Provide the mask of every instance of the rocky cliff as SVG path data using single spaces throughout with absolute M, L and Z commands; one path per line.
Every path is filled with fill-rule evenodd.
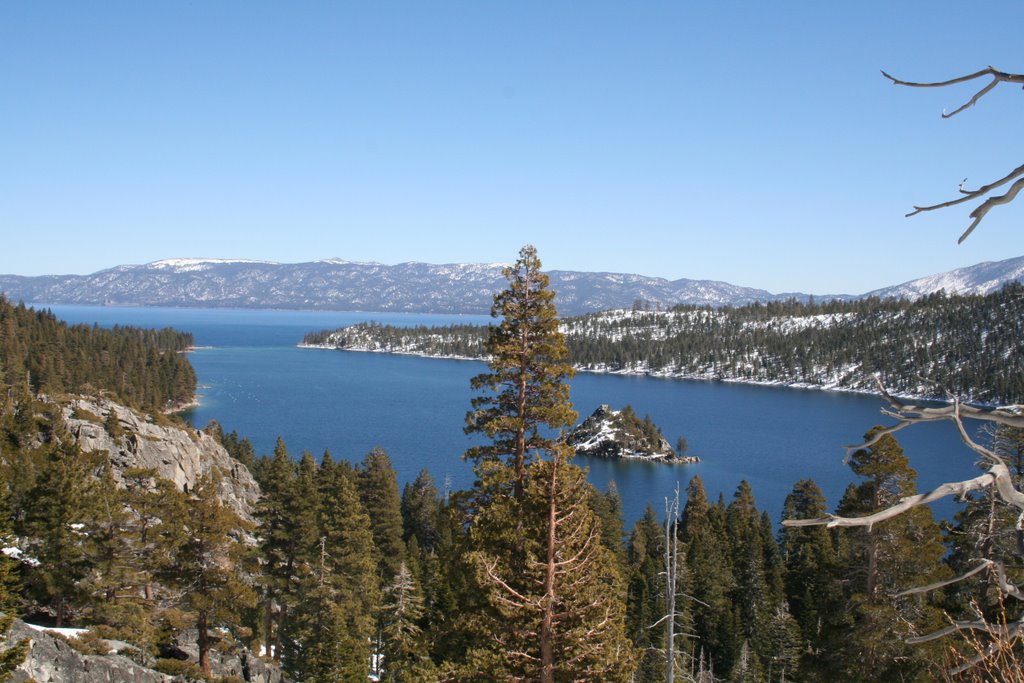
M 679 457 L 660 431 L 648 418 L 640 419 L 629 405 L 618 411 L 612 409 L 607 405 L 600 405 L 594 413 L 564 437 L 565 441 L 575 449 L 577 455 L 619 459 L 633 459 L 677 463 L 688 463 L 699 462 L 698 458 L 691 456 Z
M 17 683 L 31 681 L 41 683 L 184 683 L 187 679 L 180 676 L 171 676 L 147 667 L 134 659 L 144 659 L 133 647 L 114 641 L 102 641 L 119 652 L 108 654 L 85 654 L 71 644 L 73 639 L 54 635 L 16 620 L 11 628 L 9 643 L 30 639 L 31 645 L 24 661 L 13 673 L 11 680 Z M 211 658 L 212 669 L 217 676 L 234 678 L 251 683 L 282 683 L 284 679 L 278 667 L 256 657 L 246 649 L 240 648 L 233 652 L 225 653 L 215 652 Z M 195 638 L 195 631 L 184 635 Z
M 137 683 L 168 683 L 176 679 L 139 665 L 123 655 L 86 655 L 75 649 L 68 641 L 34 629 L 20 621 L 15 621 L 11 629 L 10 640 L 17 643 L 28 638 L 31 642 L 29 651 L 21 665 L 14 671 L 11 680 L 16 682 L 33 681 L 40 683 L 109 683 L 130 681 Z
M 63 405 L 63 415 L 67 427 L 83 451 L 107 451 L 116 479 L 120 480 L 124 471 L 129 468 L 154 469 L 158 476 L 173 481 L 180 490 L 192 490 L 198 479 L 216 469 L 221 472 L 220 498 L 230 507 L 250 522 L 261 490 L 247 468 L 229 455 L 213 435 L 187 427 L 171 424 L 159 424 L 150 416 L 138 413 L 124 406 L 105 399 L 90 397 L 77 397 Z M 117 428 L 111 429 L 106 423 L 112 411 L 116 417 Z

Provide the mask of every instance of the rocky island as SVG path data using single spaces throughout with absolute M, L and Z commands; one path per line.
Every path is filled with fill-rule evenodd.
M 609 405 L 603 404 L 597 408 L 591 416 L 565 435 L 564 440 L 575 449 L 575 454 L 614 459 L 632 459 L 679 464 L 692 464 L 701 461 L 698 457 L 676 452 L 649 417 L 639 418 L 631 406 L 627 405 L 621 410 L 613 410 Z

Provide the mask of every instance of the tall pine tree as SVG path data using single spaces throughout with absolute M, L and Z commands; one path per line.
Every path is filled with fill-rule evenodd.
M 612 552 L 601 542 L 601 523 L 591 507 L 595 491 L 586 481 L 585 471 L 567 462 L 572 449 L 554 439 L 549 430 L 569 426 L 576 418 L 565 381 L 572 373 L 548 282 L 534 248 L 527 245 L 515 265 L 505 271 L 510 287 L 496 296 L 491 314 L 503 317 L 499 325 L 491 328 L 487 344 L 490 371 L 472 379 L 472 388 L 487 392 L 473 399 L 465 431 L 485 434 L 491 442 L 471 448 L 467 456 L 478 460 L 478 484 L 472 495 L 470 537 L 475 550 L 469 555 L 487 604 L 477 613 L 473 628 L 483 635 L 459 674 L 471 680 L 587 680 L 626 681 L 634 668 L 634 650 L 625 635 L 625 585 Z
M 467 414 L 465 432 L 485 434 L 490 442 L 472 447 L 465 456 L 478 460 L 502 460 L 511 467 L 511 483 L 515 497 L 522 497 L 525 484 L 526 468 L 533 454 L 550 450 L 555 443 L 548 430 L 570 426 L 578 417 L 569 400 L 569 386 L 564 382 L 574 374 L 563 335 L 559 330 L 553 292 L 549 288 L 549 277 L 540 270 L 542 265 L 534 247 L 529 245 L 522 248 L 515 264 L 504 271 L 509 287 L 496 295 L 491 311 L 492 316 L 501 318 L 499 324 L 491 329 L 485 345 L 489 370 L 471 379 L 471 388 L 484 393 L 472 399 L 473 410 Z

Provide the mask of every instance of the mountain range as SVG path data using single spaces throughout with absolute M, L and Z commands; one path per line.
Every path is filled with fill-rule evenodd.
M 0 289 L 9 300 L 30 303 L 147 306 L 263 308 L 484 314 L 489 311 L 494 293 L 506 287 L 502 264 L 430 264 L 413 262 L 391 265 L 330 259 L 293 265 L 262 261 L 187 258 L 162 260 L 142 265 L 122 265 L 88 275 L 0 276 Z M 548 270 L 562 315 L 635 307 L 656 308 L 682 304 L 722 306 L 795 299 L 806 302 L 812 295 L 802 293 L 778 293 L 711 280 L 665 279 L 633 274 Z M 1011 281 L 1024 281 L 1024 256 L 997 262 L 987 262 L 856 295 L 813 295 L 820 300 L 853 300 L 871 296 L 914 299 L 945 288 L 947 293 L 986 294 Z

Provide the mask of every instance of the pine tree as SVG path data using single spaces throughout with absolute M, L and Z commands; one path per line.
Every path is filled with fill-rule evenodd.
M 727 508 L 726 517 L 730 555 L 735 586 L 732 592 L 734 619 L 744 643 L 748 644 L 759 657 L 764 657 L 763 637 L 767 629 L 769 619 L 777 603 L 766 580 L 765 549 L 761 533 L 760 518 L 750 485 L 744 480 L 739 484 L 732 503 Z
M 368 629 L 353 631 L 350 627 L 354 621 L 348 611 L 351 605 L 344 602 L 338 583 L 343 578 L 337 574 L 328 549 L 327 538 L 323 537 L 319 544 L 319 555 L 312 570 L 300 580 L 303 599 L 299 601 L 284 628 L 283 666 L 294 679 L 308 683 L 332 683 L 336 681 L 366 679 L 370 655 Z
M 424 614 L 423 596 L 415 577 L 406 564 L 402 563 L 392 582 L 385 588 L 383 603 L 381 607 L 383 670 L 382 680 L 391 683 L 415 683 L 436 680 L 434 668 L 428 657 L 423 633 L 419 623 Z
M 424 469 L 419 474 L 414 482 L 408 484 L 404 487 L 401 499 L 401 510 L 403 521 L 403 539 L 407 541 L 415 537 L 418 547 L 425 552 L 433 551 L 437 543 L 440 504 L 438 491 L 429 472 Z
M 15 617 L 19 601 L 19 588 L 16 572 L 16 561 L 5 553 L 0 552 L 0 683 L 10 680 L 12 671 L 24 660 L 30 646 L 30 640 L 24 640 L 17 643 L 10 643 L 10 630 Z M 1 547 L 13 547 L 13 531 L 9 514 L 6 482 L 0 479 L 0 541 Z
M 601 534 L 602 542 L 610 551 L 618 564 L 620 572 L 625 576 L 626 570 L 626 555 L 624 525 L 622 514 L 622 502 L 615 481 L 611 480 L 605 492 L 595 491 L 590 504 L 601 525 Z
M 768 682 L 794 680 L 800 671 L 800 661 L 802 650 L 802 637 L 799 625 L 789 612 L 786 601 L 777 603 L 762 633 L 762 646 L 767 674 Z
M 694 632 L 697 638 L 695 647 L 700 647 L 716 671 L 728 671 L 738 647 L 733 618 L 733 607 L 730 594 L 735 585 L 728 549 L 723 543 L 728 540 L 722 502 L 714 506 L 709 505 L 702 480 L 696 475 L 688 485 L 681 525 L 681 540 L 686 544 L 686 563 L 692 570 L 692 595 L 695 600 L 693 612 Z
M 31 569 L 30 580 L 43 600 L 54 609 L 57 627 L 63 626 L 69 605 L 80 601 L 82 588 L 81 582 L 89 572 L 88 537 L 84 530 L 95 514 L 96 483 L 91 470 L 98 464 L 97 455 L 84 454 L 70 438 L 65 437 L 49 445 L 44 468 L 27 498 L 22 532 L 29 538 L 27 552 L 39 562 Z
M 1014 623 L 1024 617 L 1024 607 L 1019 600 L 1009 599 L 1004 587 L 1007 583 L 1018 586 L 1024 584 L 1024 533 L 1019 522 L 1020 512 L 989 487 L 966 495 L 966 506 L 955 515 L 955 525 L 948 532 L 948 540 L 952 542 L 952 550 L 947 560 L 956 575 L 961 576 L 977 569 L 983 561 L 991 564 L 966 580 L 952 585 L 947 589 L 949 613 L 971 620 L 977 619 L 978 612 L 990 624 Z M 1000 425 L 994 431 L 990 449 L 999 456 L 1008 467 L 1014 487 L 1018 490 L 1024 489 L 1024 429 Z M 967 646 L 969 658 L 977 654 L 977 644 L 988 647 L 993 638 L 979 634 L 967 640 L 977 640 Z M 986 666 L 996 669 L 1006 665 L 993 658 L 974 671 L 981 673 Z
M 89 557 L 90 572 L 83 581 L 83 589 L 87 594 L 91 621 L 113 627 L 134 642 L 146 642 L 150 634 L 147 606 L 138 599 L 145 585 L 151 584 L 151 568 L 142 563 L 143 555 L 139 540 L 132 532 L 134 514 L 127 506 L 127 491 L 117 486 L 111 469 L 108 463 L 101 471 L 95 493 L 95 513 L 84 528 L 87 539 L 86 551 Z
M 804 670 L 816 670 L 827 664 L 828 657 L 826 636 L 836 631 L 844 616 L 842 581 L 833 533 L 823 526 L 784 527 L 779 536 L 785 567 L 785 594 L 794 618 L 798 624 L 805 647 Z M 825 497 L 813 480 L 802 480 L 796 484 L 784 503 L 782 519 L 821 519 L 827 514 Z
M 558 429 L 573 424 L 577 417 L 569 401 L 569 387 L 565 382 L 573 373 L 563 335 L 559 331 L 553 291 L 549 290 L 549 277 L 541 272 L 541 263 L 533 246 L 524 246 L 515 264 L 504 271 L 509 287 L 495 296 L 490 315 L 503 318 L 499 324 L 491 328 L 485 346 L 490 371 L 476 376 L 471 381 L 472 389 L 486 393 L 472 399 L 473 410 L 467 414 L 465 431 L 469 434 L 484 434 L 490 442 L 472 447 L 465 456 L 478 460 L 505 460 L 512 470 L 511 484 L 515 497 L 522 497 L 525 484 L 526 469 L 533 453 L 551 451 L 555 441 L 542 429 Z
M 331 629 L 340 629 L 342 636 L 335 636 L 331 649 L 321 650 L 318 667 L 323 671 L 343 672 L 339 680 L 354 680 L 366 676 L 371 655 L 371 641 L 376 632 L 375 613 L 379 603 L 378 552 L 374 544 L 371 522 L 347 470 L 327 456 L 321 463 L 318 479 L 320 490 L 319 528 L 321 536 L 317 549 L 318 570 L 315 576 L 316 588 L 312 605 L 303 605 L 304 613 L 295 617 L 299 625 L 289 640 L 296 644 L 293 661 L 301 659 L 310 648 L 323 648 L 324 644 L 318 642 L 326 637 L 315 624 L 325 624 Z
M 627 681 L 635 665 L 633 649 L 625 636 L 625 586 L 610 552 L 600 543 L 600 523 L 586 504 L 590 488 L 584 471 L 557 458 L 553 461 L 537 460 L 529 465 L 522 499 L 506 496 L 484 510 L 471 531 L 481 542 L 471 558 L 494 613 L 481 622 L 486 633 L 499 647 L 477 653 L 475 676 L 486 675 L 489 681 L 520 677 L 548 682 L 558 680 Z M 486 536 L 496 527 L 507 528 L 511 519 L 522 519 L 521 552 L 494 551 Z
M 279 631 L 283 621 L 287 598 L 293 587 L 291 578 L 298 549 L 293 535 L 292 518 L 290 513 L 296 477 L 294 464 L 290 458 L 284 441 L 279 437 L 272 457 L 259 468 L 262 493 L 255 515 L 259 521 L 260 555 L 263 564 L 260 580 L 261 597 L 264 612 L 263 635 L 267 653 L 273 655 L 278 661 L 281 657 Z
M 631 640 L 639 650 L 641 658 L 635 677 L 637 683 L 660 683 L 665 680 L 665 630 L 658 622 L 666 613 L 665 576 L 665 535 L 653 508 L 648 506 L 643 517 L 636 522 L 630 535 L 628 546 L 629 579 L 627 601 L 627 632 Z
M 841 561 L 843 574 L 850 579 L 847 585 L 847 611 L 852 626 L 832 635 L 839 646 L 831 659 L 841 666 L 841 674 L 861 680 L 869 678 L 881 681 L 911 679 L 926 670 L 929 661 L 939 658 L 934 644 L 907 646 L 904 639 L 915 634 L 914 626 L 929 631 L 942 628 L 944 620 L 934 602 L 941 595 L 913 596 L 894 600 L 890 596 L 901 590 L 929 584 L 949 575 L 941 561 L 944 551 L 939 528 L 927 507 L 915 507 L 905 513 L 869 528 L 846 529 Z M 881 510 L 916 492 L 916 475 L 895 438 L 886 433 L 869 447 L 856 451 L 850 458 L 851 470 L 867 480 L 847 491 L 837 513 L 842 516 L 861 516 Z M 866 435 L 865 442 L 870 442 L 880 428 L 875 428 Z
M 183 519 L 179 521 L 180 537 L 172 561 L 162 572 L 164 580 L 182 590 L 180 604 L 194 616 L 201 669 L 208 678 L 211 673 L 209 652 L 219 638 L 212 630 L 237 623 L 239 610 L 255 600 L 254 594 L 241 577 L 242 555 L 245 551 L 244 546 L 232 539 L 232 535 L 246 529 L 246 523 L 238 515 L 222 504 L 218 496 L 220 476 L 215 470 L 211 475 L 200 479 L 191 494 Z
M 467 433 L 484 433 L 491 442 L 470 449 L 466 456 L 477 459 L 478 482 L 471 496 L 470 558 L 487 605 L 475 615 L 474 629 L 482 634 L 460 674 L 474 680 L 536 679 L 548 683 L 558 680 L 626 681 L 634 668 L 634 650 L 625 635 L 625 585 L 610 551 L 601 541 L 601 524 L 590 506 L 594 493 L 583 470 L 566 462 L 572 450 L 540 430 L 566 427 L 576 419 L 564 380 L 572 374 L 548 283 L 533 247 L 524 247 L 516 264 L 505 271 L 510 287 L 497 295 L 491 313 L 504 319 L 490 330 L 487 345 L 490 371 L 472 379 L 472 388 L 490 392 L 472 399 L 474 410 L 467 415 Z
M 405 558 L 405 545 L 403 541 L 403 521 L 401 511 L 401 500 L 398 492 L 397 477 L 389 456 L 383 449 L 375 448 L 365 456 L 357 471 L 357 482 L 360 499 L 370 519 L 374 540 L 379 553 L 381 575 L 387 580 L 395 575 Z

